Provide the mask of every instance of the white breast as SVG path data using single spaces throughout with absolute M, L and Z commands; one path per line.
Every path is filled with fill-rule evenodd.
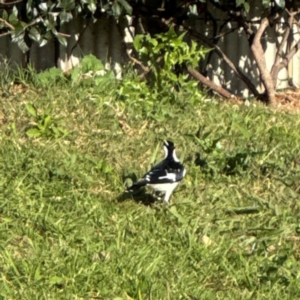
M 147 185 L 156 191 L 162 192 L 165 193 L 172 193 L 175 188 L 176 188 L 179 183 L 178 182 L 174 182 L 172 183 L 156 184 L 149 184 Z

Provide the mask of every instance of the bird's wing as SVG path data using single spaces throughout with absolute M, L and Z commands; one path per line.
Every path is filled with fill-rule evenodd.
M 145 174 L 143 178 L 147 181 L 147 183 L 153 184 L 166 183 L 171 183 L 176 182 L 182 180 L 182 179 L 184 175 L 184 170 L 183 166 L 179 163 L 170 162 L 166 161 L 164 161 L 159 164 L 153 167 L 149 172 Z

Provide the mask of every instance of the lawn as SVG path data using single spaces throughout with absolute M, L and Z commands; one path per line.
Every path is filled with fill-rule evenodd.
M 20 72 L 17 85 L 7 81 L 1 85 L 2 100 L 0 106 L 0 185 L 1 189 L 0 214 L 0 299 L 163 299 L 299 299 L 300 256 L 299 184 L 300 176 L 300 119 L 297 113 L 277 112 L 254 101 L 249 106 L 226 103 L 200 93 L 180 92 L 171 100 L 149 101 L 140 97 L 142 92 L 133 84 L 128 92 L 113 80 L 91 84 L 83 84 L 68 80 L 49 81 L 42 77 L 26 76 Z M 178 156 L 187 168 L 187 175 L 172 196 L 170 206 L 155 200 L 148 189 L 132 195 L 124 192 L 125 186 L 144 174 L 152 165 L 163 157 L 162 142 L 166 138 L 175 143 Z

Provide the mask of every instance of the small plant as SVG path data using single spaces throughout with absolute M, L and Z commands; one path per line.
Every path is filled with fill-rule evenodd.
M 193 41 L 189 44 L 184 41 L 185 32 L 178 36 L 173 27 L 171 27 L 168 32 L 156 35 L 152 38 L 149 34 L 145 35 L 137 35 L 134 41 L 134 46 L 142 61 L 147 61 L 147 65 L 149 72 L 147 75 L 148 82 L 160 93 L 164 90 L 170 98 L 170 92 L 173 93 L 185 89 L 185 91 L 197 91 L 200 97 L 202 95 L 197 88 L 198 82 L 191 80 L 186 72 L 186 68 L 190 66 L 196 67 L 209 50 L 199 46 Z
M 27 103 L 26 105 L 26 109 L 29 115 L 35 118 L 34 122 L 33 123 L 34 125 L 26 131 L 27 136 L 31 138 L 45 137 L 48 138 L 58 138 L 67 134 L 67 132 L 61 127 L 57 124 L 57 120 L 55 120 L 47 113 L 40 115 L 38 113 L 36 108 L 31 104 Z
M 96 86 L 98 91 L 102 91 L 107 90 L 110 85 L 115 81 L 115 76 L 112 70 L 107 70 L 104 66 L 102 62 L 93 55 L 87 55 L 82 59 L 81 63 L 70 71 L 70 77 L 73 85 L 80 84 L 84 86 Z

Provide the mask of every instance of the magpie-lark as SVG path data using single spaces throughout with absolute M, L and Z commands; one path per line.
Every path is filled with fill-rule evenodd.
M 165 158 L 160 163 L 156 165 L 148 172 L 142 178 L 131 186 L 126 189 L 129 191 L 133 191 L 140 188 L 140 187 L 147 186 L 151 187 L 154 190 L 160 192 L 164 194 L 164 202 L 167 204 L 172 193 L 179 183 L 184 177 L 186 173 L 186 170 L 177 157 L 175 151 L 175 147 L 173 142 L 169 141 L 164 141 L 163 145 L 165 154 Z

